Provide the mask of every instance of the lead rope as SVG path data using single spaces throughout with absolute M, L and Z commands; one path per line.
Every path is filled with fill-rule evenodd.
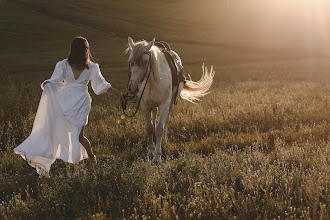
M 147 75 L 146 82 L 143 89 L 134 113 L 131 115 L 130 115 L 125 112 L 127 107 L 127 103 L 128 99 L 131 99 L 135 97 L 133 97 L 128 94 L 129 90 L 130 82 L 129 84 L 130 79 L 128 79 L 127 88 L 127 90 L 124 96 L 121 100 L 121 105 L 123 110 L 123 114 L 127 117 L 134 117 L 138 111 L 143 95 L 148 81 L 150 75 L 152 70 L 151 68 L 150 61 L 150 56 L 148 62 L 148 63 L 145 75 L 147 74 L 148 68 L 149 70 L 149 74 Z

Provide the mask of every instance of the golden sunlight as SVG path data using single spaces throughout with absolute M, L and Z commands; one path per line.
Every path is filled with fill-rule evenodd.
M 294 41 L 298 44 L 303 44 L 306 48 L 321 47 L 329 47 L 329 28 L 330 8 L 329 1 L 325 0 L 276 0 L 268 7 L 269 11 L 268 12 L 269 21 L 267 30 L 274 35 L 274 31 L 271 31 L 272 29 L 278 32 L 282 37 L 287 38 L 290 42 Z
M 290 48 L 315 49 L 318 50 L 330 49 L 330 0 L 260 0 L 226 0 L 221 2 L 212 1 L 213 4 L 218 4 L 219 7 L 208 8 L 208 13 L 205 9 L 203 13 L 210 23 L 216 24 L 218 28 L 218 36 L 229 40 L 238 41 L 255 42 L 259 44 L 265 45 L 282 46 Z

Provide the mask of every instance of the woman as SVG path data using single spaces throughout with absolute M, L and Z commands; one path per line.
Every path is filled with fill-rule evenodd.
M 53 73 L 52 77 L 41 84 L 43 91 L 34 123 L 31 135 L 20 145 L 13 150 L 20 155 L 33 167 L 35 167 L 38 173 L 48 175 L 52 163 L 57 159 L 61 159 L 66 162 L 72 163 L 76 163 L 88 157 L 92 162 L 96 163 L 96 158 L 92 151 L 89 140 L 84 135 L 84 128 L 87 123 L 92 100 L 88 92 L 88 82 L 91 81 L 92 89 L 97 95 L 108 92 L 122 97 L 122 93 L 113 88 L 103 77 L 100 71 L 99 65 L 90 61 L 91 56 L 87 39 L 81 37 L 77 37 L 72 40 L 70 53 L 68 58 L 58 62 Z

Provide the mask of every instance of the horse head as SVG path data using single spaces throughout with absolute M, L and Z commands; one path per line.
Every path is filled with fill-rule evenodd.
M 153 45 L 154 45 L 155 39 L 148 43 L 144 40 L 139 42 L 134 43 L 133 39 L 129 37 L 128 40 L 129 47 L 128 50 L 130 50 L 129 63 L 129 67 L 130 71 L 129 76 L 129 84 L 128 88 L 131 93 L 133 94 L 137 94 L 139 90 L 139 86 L 145 78 L 147 72 L 150 67 L 150 58 L 151 54 L 150 51 Z

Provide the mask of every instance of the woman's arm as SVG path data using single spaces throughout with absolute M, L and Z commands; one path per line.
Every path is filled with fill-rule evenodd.
M 63 69 L 62 64 L 63 61 L 59 61 L 56 65 L 52 75 L 50 79 L 46 80 L 41 84 L 41 88 L 44 89 L 44 86 L 49 83 L 54 82 L 59 82 L 63 81 L 64 77 L 64 73 Z
M 106 91 L 108 92 L 115 95 L 120 96 L 118 97 L 123 98 L 123 94 L 119 91 L 111 87 Z

